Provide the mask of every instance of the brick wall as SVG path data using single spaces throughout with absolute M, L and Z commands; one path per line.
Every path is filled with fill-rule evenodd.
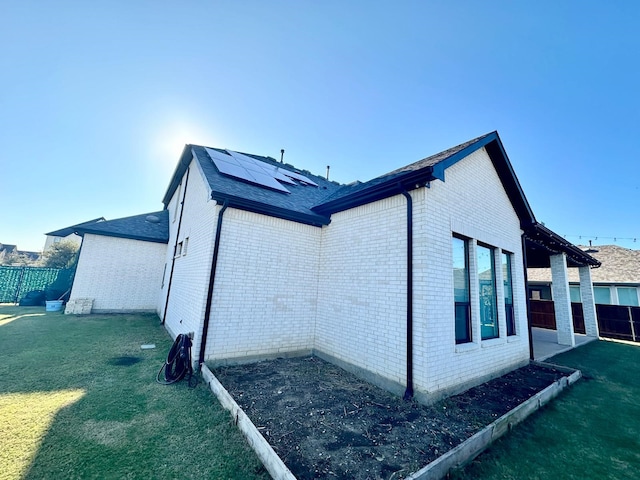
M 195 332 L 191 358 L 198 359 L 200 342 L 206 299 L 217 219 L 217 213 L 220 208 L 210 197 L 210 191 L 197 162 L 192 161 L 189 167 L 189 180 L 185 183 L 185 176 L 168 206 L 169 214 L 170 237 L 164 261 L 164 281 L 158 297 L 158 314 L 163 319 L 167 297 L 167 290 L 171 279 L 171 290 L 166 313 L 165 326 L 174 338 L 181 333 Z M 182 252 L 174 257 L 174 246 L 182 241 Z M 185 204 L 180 223 L 181 203 L 184 198 Z M 170 278 L 173 263 L 173 278 Z
M 165 244 L 89 234 L 85 234 L 70 299 L 89 298 L 93 299 L 93 312 L 108 311 L 155 311 L 162 276 L 163 260 L 166 248 Z
M 317 276 L 321 230 L 315 227 L 230 208 L 224 214 L 210 323 L 209 336 L 207 340 L 207 358 L 212 359 L 264 356 L 312 349 L 314 344 L 314 332 L 317 297 Z

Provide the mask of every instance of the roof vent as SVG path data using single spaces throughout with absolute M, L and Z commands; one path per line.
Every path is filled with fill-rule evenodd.
M 147 222 L 156 224 L 160 222 L 160 218 L 154 215 L 148 215 L 145 219 Z

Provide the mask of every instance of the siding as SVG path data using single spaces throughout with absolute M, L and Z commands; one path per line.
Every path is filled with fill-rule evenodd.
M 89 234 L 85 234 L 70 299 L 83 298 L 94 298 L 93 311 L 154 311 L 162 276 L 163 260 L 166 248 L 164 244 Z
M 206 355 L 207 359 L 224 359 L 242 357 L 266 356 L 287 352 L 309 350 L 313 348 L 317 297 L 317 276 L 321 230 L 315 227 L 235 209 L 229 208 L 224 215 Z

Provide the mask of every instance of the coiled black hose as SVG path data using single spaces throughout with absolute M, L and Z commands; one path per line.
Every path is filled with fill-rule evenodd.
M 179 381 L 187 376 L 189 387 L 194 388 L 197 384 L 197 379 L 193 375 L 193 371 L 191 363 L 191 350 L 192 342 L 188 335 L 179 334 L 176 338 L 169 352 L 166 360 L 157 375 L 157 382 L 164 385 L 169 385 Z M 195 379 L 195 383 L 191 384 L 193 379 Z M 161 378 L 164 371 L 164 379 Z

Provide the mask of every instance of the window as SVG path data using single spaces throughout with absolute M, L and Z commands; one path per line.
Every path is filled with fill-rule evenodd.
M 594 295 L 594 299 L 596 304 L 611 304 L 611 298 L 610 291 L 609 287 L 593 287 Z
M 505 313 L 507 333 L 508 337 L 516 334 L 514 310 L 513 297 L 513 287 L 511 266 L 512 258 L 512 254 L 504 252 L 502 254 L 502 270 L 504 289 Z
M 636 288 L 630 287 L 617 287 L 618 299 L 618 304 L 626 306 L 639 306 L 637 292 Z
M 471 328 L 470 294 L 469 283 L 469 269 L 468 240 L 457 237 L 452 237 L 454 294 L 455 308 L 455 338 L 456 344 L 467 343 L 472 341 Z
M 182 254 L 184 257 L 187 253 L 188 244 L 189 240 L 189 237 L 186 237 L 184 240 L 183 246 L 182 249 Z
M 574 303 L 581 303 L 581 298 L 580 287 L 578 286 L 570 286 L 570 301 Z
M 176 246 L 176 251 L 174 257 L 179 257 L 182 253 L 183 246 L 183 242 L 179 242 Z
M 499 337 L 497 313 L 497 303 L 495 281 L 496 276 L 495 265 L 495 258 L 494 249 L 478 244 L 477 249 L 477 263 L 481 330 L 481 338 L 484 340 Z

